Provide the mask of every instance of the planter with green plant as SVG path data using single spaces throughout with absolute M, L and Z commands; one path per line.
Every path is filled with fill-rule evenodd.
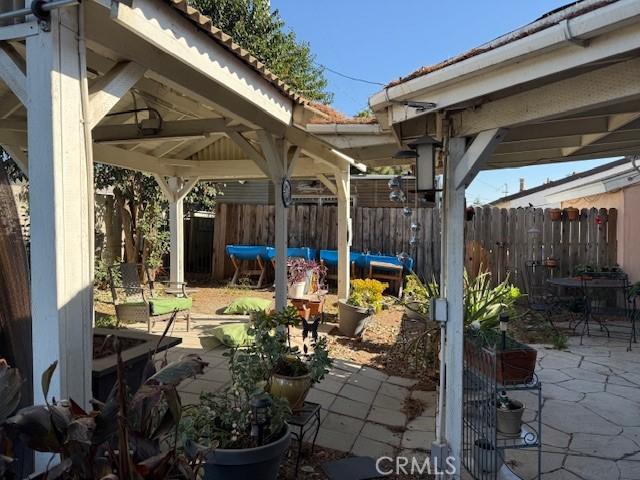
M 228 354 L 232 385 L 221 395 L 202 394 L 199 404 L 186 408 L 181 433 L 186 449 L 192 453 L 203 452 L 204 468 L 204 479 L 276 479 L 280 462 L 289 444 L 289 431 L 285 421 L 291 410 L 303 402 L 311 385 L 325 377 L 331 364 L 327 350 L 326 339 L 312 335 L 312 353 L 308 347 L 302 352 L 297 348 L 291 346 L 289 328 L 298 324 L 301 320 L 295 308 L 288 308 L 281 312 L 259 312 L 254 315 L 249 333 L 254 336 L 254 344 L 245 348 L 233 349 Z
M 323 285 L 327 270 L 325 266 L 313 260 L 307 260 L 303 258 L 291 258 L 287 260 L 288 274 L 288 283 L 289 287 L 288 294 L 289 298 L 301 298 L 306 295 L 316 293 Z
M 361 337 L 372 317 L 382 309 L 384 302 L 383 292 L 389 285 L 374 279 L 356 279 L 351 281 L 351 290 L 350 295 L 347 300 L 340 300 L 338 305 L 339 309 L 339 329 L 342 335 L 350 337 Z
M 404 305 L 407 318 L 414 320 L 426 320 L 429 312 L 429 303 L 432 298 L 438 297 L 439 293 L 437 283 L 433 281 L 424 285 L 416 274 L 412 273 L 405 277 L 405 286 L 403 290 L 402 304 Z

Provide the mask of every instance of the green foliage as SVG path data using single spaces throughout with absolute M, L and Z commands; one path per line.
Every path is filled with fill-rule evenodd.
M 389 285 L 374 279 L 355 279 L 351 281 L 351 291 L 347 303 L 356 307 L 370 309 L 377 313 L 382 309 L 384 302 L 383 292 Z
M 95 328 L 117 329 L 120 328 L 120 323 L 115 315 L 103 315 L 101 316 L 96 316 L 95 321 Z
M 425 285 L 416 274 L 412 273 L 405 277 L 405 286 L 403 290 L 403 299 L 402 303 L 407 307 L 423 315 L 427 315 L 429 308 L 429 303 L 430 299 L 439 297 L 439 287 L 435 279 Z
M 214 24 L 233 37 L 234 41 L 246 49 L 266 65 L 273 73 L 299 93 L 310 100 L 327 104 L 332 101 L 333 95 L 327 92 L 327 80 L 324 73 L 324 68 L 315 64 L 315 57 L 311 52 L 308 42 L 299 42 L 292 31 L 285 29 L 285 23 L 277 10 L 271 11 L 270 0 L 189 0 L 192 5 L 211 18 Z
M 255 438 L 251 436 L 251 418 L 250 403 L 253 398 L 267 396 L 270 400 L 265 442 L 274 441 L 282 433 L 289 410 L 287 401 L 268 394 L 271 376 L 275 373 L 297 376 L 309 373 L 313 383 L 320 381 L 326 374 L 331 364 L 325 338 L 319 339 L 315 345 L 314 352 L 310 354 L 302 354 L 296 347 L 291 347 L 288 341 L 288 328 L 298 324 L 300 320 L 296 309 L 291 307 L 279 312 L 255 312 L 249 332 L 255 339 L 254 344 L 244 348 L 233 349 L 228 353 L 231 378 L 231 385 L 222 395 L 202 394 L 198 405 L 187 408 L 181 424 L 181 439 L 186 446 L 190 440 L 210 448 L 250 448 L 256 446 Z
M 495 329 L 499 324 L 499 316 L 503 311 L 513 315 L 515 303 L 521 294 L 518 288 L 511 285 L 506 279 L 495 287 L 491 287 L 491 274 L 487 271 L 481 271 L 475 278 L 471 278 L 465 271 L 464 280 L 464 295 L 465 326 L 483 329 Z
M 19 438 L 30 448 L 37 451 L 61 455 L 62 460 L 60 464 L 47 472 L 47 478 L 69 480 L 106 479 L 110 478 L 139 479 L 173 478 L 179 471 L 182 478 L 196 478 L 195 463 L 177 455 L 176 440 L 181 412 L 180 400 L 176 388 L 183 380 L 201 373 L 207 364 L 195 355 L 188 355 L 177 361 L 170 363 L 148 378 L 133 395 L 129 396 L 124 383 L 124 365 L 118 348 L 118 383 L 105 403 L 94 402 L 94 411 L 86 412 L 71 399 L 62 401 L 48 400 L 49 385 L 57 365 L 56 361 L 43 373 L 41 381 L 46 404 L 25 407 L 1 424 L 0 441 L 5 430 L 12 439 Z M 0 471 L 7 459 L 0 454 Z M 151 374 L 155 368 L 151 365 L 146 369 Z
M 117 258 L 110 262 L 101 258 L 96 257 L 94 272 L 94 285 L 99 289 L 104 290 L 110 288 L 111 279 L 111 275 L 113 275 L 113 280 L 116 286 L 121 285 L 121 275 L 120 270 L 116 268 L 110 272 L 110 268 L 114 265 L 118 264 L 122 261 L 118 258 Z
M 558 332 L 554 332 L 551 341 L 553 348 L 559 350 L 563 350 L 567 348 L 568 344 L 568 337 L 565 335 Z

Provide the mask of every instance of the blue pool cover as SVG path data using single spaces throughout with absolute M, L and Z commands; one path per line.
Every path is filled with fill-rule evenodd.
M 228 256 L 233 256 L 239 260 L 255 260 L 259 256 L 264 260 L 268 259 L 267 248 L 269 248 L 264 246 L 244 245 L 227 245 L 225 250 Z

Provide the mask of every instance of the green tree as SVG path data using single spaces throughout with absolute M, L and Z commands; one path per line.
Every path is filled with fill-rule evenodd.
M 190 0 L 191 4 L 207 16 L 222 30 L 233 37 L 234 41 L 249 51 L 283 81 L 309 100 L 327 104 L 332 102 L 333 95 L 327 91 L 327 80 L 322 66 L 317 65 L 308 43 L 297 40 L 295 33 L 285 28 L 285 23 L 277 10 L 272 11 L 269 0 Z

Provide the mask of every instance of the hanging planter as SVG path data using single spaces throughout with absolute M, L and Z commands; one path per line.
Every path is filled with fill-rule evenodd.
M 578 209 L 573 207 L 570 207 L 565 210 L 567 217 L 569 221 L 575 221 L 579 220 L 580 214 L 580 213 Z
M 549 217 L 551 221 L 561 221 L 562 217 L 562 213 L 561 209 L 557 208 L 553 208 L 548 210 Z
M 594 220 L 597 225 L 602 225 L 607 222 L 607 215 L 597 214 L 594 219 Z

